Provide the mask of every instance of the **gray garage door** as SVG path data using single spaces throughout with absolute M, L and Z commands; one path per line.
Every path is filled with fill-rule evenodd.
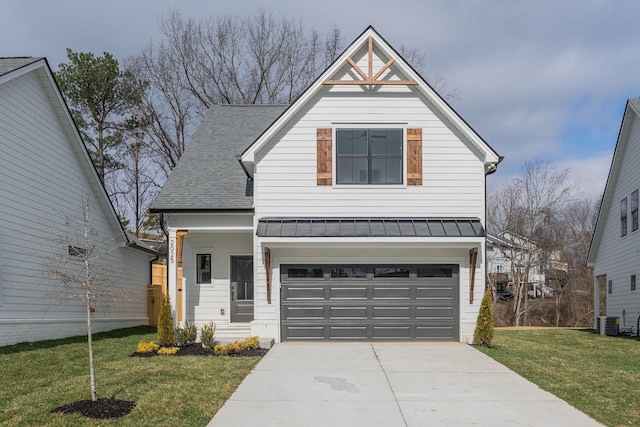
M 458 265 L 282 265 L 281 270 L 282 292 L 281 298 L 282 340 L 426 340 L 459 341 Z

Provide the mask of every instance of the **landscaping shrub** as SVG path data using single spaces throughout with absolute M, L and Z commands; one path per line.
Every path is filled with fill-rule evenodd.
M 137 346 L 137 350 L 135 350 L 139 353 L 152 353 L 157 351 L 160 347 L 159 345 L 155 343 L 150 341 L 151 342 L 139 342 Z
M 259 337 L 255 336 L 241 341 L 237 341 L 229 344 L 223 345 L 219 344 L 214 347 L 214 354 L 218 356 L 225 356 L 235 354 L 247 350 L 251 350 L 259 348 L 260 341 Z
M 201 329 L 200 340 L 203 345 L 207 347 L 212 347 L 214 342 L 215 323 L 211 322 L 210 323 L 203 325 Z
M 197 329 L 194 323 L 187 321 L 186 320 L 184 328 L 178 327 L 175 328 L 175 342 L 178 346 L 182 346 L 191 344 L 195 343 L 197 336 Z
M 175 326 L 173 316 L 172 317 L 170 302 L 168 297 L 164 296 L 162 300 L 161 308 L 159 313 L 157 331 L 158 329 L 158 339 L 160 344 L 166 346 L 174 344 L 176 339 L 175 332 Z
M 159 349 L 157 353 L 159 355 L 174 355 L 179 351 L 179 347 L 163 347 Z
M 487 290 L 482 300 L 476 326 L 474 333 L 474 343 L 481 346 L 490 347 L 494 331 L 493 316 L 491 308 L 491 294 L 490 290 Z

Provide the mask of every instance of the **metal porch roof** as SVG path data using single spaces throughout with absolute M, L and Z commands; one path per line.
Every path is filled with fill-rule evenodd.
M 284 218 L 263 218 L 259 220 L 257 235 L 261 237 L 446 237 L 485 237 L 485 231 L 478 218 L 382 218 L 378 217 L 366 218 L 346 218 L 286 217 Z

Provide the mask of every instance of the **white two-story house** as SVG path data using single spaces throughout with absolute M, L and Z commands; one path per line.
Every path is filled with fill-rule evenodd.
M 180 321 L 215 322 L 220 333 L 231 327 L 236 333 L 282 340 L 426 340 L 471 341 L 485 284 L 485 176 L 495 171 L 501 158 L 371 26 L 363 32 L 293 104 L 286 106 L 228 105 L 214 106 L 206 114 L 190 145 L 151 209 L 163 215 L 169 236 L 169 269 L 168 290 Z M 182 268 L 183 279 L 178 283 L 177 269 Z
M 640 98 L 628 99 L 625 109 L 598 217 L 588 257 L 587 264 L 594 268 L 594 300 L 595 310 L 594 328 L 597 324 L 597 318 L 600 313 L 600 294 L 604 287 L 606 295 L 606 316 L 619 318 L 621 330 L 632 331 L 637 334 L 640 323 L 640 293 L 637 282 L 640 277 L 640 234 L 639 211 L 640 169 L 636 160 L 640 160 Z
M 87 334 L 87 306 L 77 293 L 80 287 L 78 283 L 66 284 L 53 271 L 64 272 L 77 278 L 77 252 L 88 250 L 82 237 L 87 227 L 91 232 L 91 242 L 96 256 L 90 257 L 92 274 L 97 274 L 92 290 L 96 296 L 92 308 L 92 330 L 96 332 L 149 324 L 147 308 L 147 286 L 151 280 L 151 261 L 157 258 L 155 252 L 138 244 L 123 228 L 103 186 L 45 58 L 15 57 L 0 59 L 0 346 L 11 344 Z

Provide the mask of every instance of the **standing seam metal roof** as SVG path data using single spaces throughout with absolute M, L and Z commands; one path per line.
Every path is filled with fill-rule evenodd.
M 253 183 L 248 179 L 236 157 L 258 137 L 288 107 L 284 105 L 217 105 L 210 108 L 203 119 L 185 152 L 152 206 L 152 211 L 191 210 L 244 210 L 253 208 Z
M 388 218 L 384 217 L 356 218 L 312 218 L 308 217 L 300 218 L 293 217 L 275 218 L 268 218 L 259 219 L 257 235 L 261 237 L 485 237 L 485 231 L 478 218 L 437 218 L 433 217 L 421 218 Z

